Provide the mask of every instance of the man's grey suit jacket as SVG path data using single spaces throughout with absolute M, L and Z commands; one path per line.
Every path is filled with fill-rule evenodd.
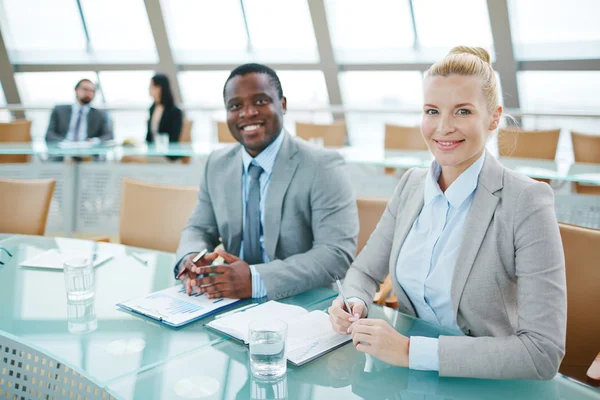
M 65 140 L 69 129 L 73 107 L 72 105 L 58 105 L 53 110 L 50 119 L 49 125 L 45 136 L 47 142 L 55 142 Z M 87 118 L 87 138 L 97 138 L 104 141 L 113 139 L 112 124 L 106 112 L 94 108 L 90 108 Z
M 502 379 L 549 379 L 556 375 L 565 350 L 566 320 L 566 287 L 564 255 L 554 208 L 553 193 L 547 184 L 536 181 L 505 168 L 491 154 L 487 153 L 467 219 L 451 285 L 451 298 L 457 323 L 466 336 L 443 336 L 439 338 L 440 376 L 448 376 Z M 396 274 L 396 263 L 403 244 L 424 203 L 423 191 L 427 169 L 411 169 L 402 177 L 377 227 L 349 270 L 344 283 L 345 294 L 350 297 L 357 297 L 370 304 L 379 285 L 390 273 L 401 313 L 415 315 L 414 307 L 399 284 Z
M 296 140 L 284 131 L 285 136 L 275 162 L 267 193 L 264 220 L 264 246 L 270 262 L 256 266 L 270 299 L 284 298 L 317 287 L 325 286 L 331 283 L 335 276 L 343 277 L 355 256 L 358 231 L 358 219 L 356 203 L 346 171 L 344 160 L 338 153 L 312 146 L 301 140 Z M 226 251 L 237 256 L 240 252 L 242 236 L 242 145 L 237 145 L 211 153 L 207 160 L 198 195 L 198 202 L 181 236 L 176 260 L 192 252 L 198 252 L 206 248 L 211 252 L 218 244 L 221 237 Z

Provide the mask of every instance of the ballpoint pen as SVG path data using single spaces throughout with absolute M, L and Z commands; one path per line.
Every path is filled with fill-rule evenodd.
M 351 313 L 352 311 L 348 302 L 344 294 L 342 289 L 342 285 L 338 277 L 336 275 L 335 279 L 339 292 L 340 295 L 343 301 L 345 306 L 348 313 Z
M 231 311 L 220 314 L 215 317 L 215 319 L 219 319 L 227 316 L 241 312 L 243 312 L 250 308 L 254 307 L 259 305 L 259 303 L 254 303 L 247 305 Z
M 147 265 L 148 262 L 140 257 L 137 253 L 133 252 L 131 254 L 132 257 L 144 265 Z
M 195 256 L 192 261 L 195 264 L 197 262 L 208 253 L 208 249 L 204 249 Z M 176 279 L 178 279 L 183 275 L 187 268 L 185 267 L 184 266 L 178 274 L 177 273 Z

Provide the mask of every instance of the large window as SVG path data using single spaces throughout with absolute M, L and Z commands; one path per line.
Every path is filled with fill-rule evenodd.
M 600 13 L 600 2 L 596 0 L 571 0 L 567 2 L 560 0 L 509 0 L 511 27 L 515 54 L 518 59 L 525 60 L 566 59 L 575 59 L 596 58 L 600 57 L 600 25 L 597 20 Z
M 389 71 L 345 72 L 340 74 L 340 80 L 343 100 L 346 108 L 361 110 L 387 110 L 391 112 L 346 112 L 350 143 L 364 148 L 375 149 L 383 149 L 384 137 L 384 127 L 386 123 L 414 126 L 420 123 L 423 102 L 422 87 L 422 73 L 418 71 L 405 71 L 401 72 Z M 394 110 L 405 111 L 401 115 Z

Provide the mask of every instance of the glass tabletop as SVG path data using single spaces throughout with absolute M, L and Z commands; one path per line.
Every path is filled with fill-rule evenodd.
M 200 398 L 207 399 L 429 399 L 488 399 L 541 400 L 600 399 L 600 391 L 584 386 L 559 375 L 551 381 L 499 381 L 474 379 L 440 378 L 437 372 L 414 371 L 406 368 L 393 367 L 370 356 L 356 351 L 352 344 L 348 344 L 301 367 L 288 366 L 288 371 L 282 379 L 272 381 L 258 380 L 250 375 L 247 348 L 235 341 L 224 339 L 149 370 L 111 381 L 108 386 L 111 392 L 124 399 Z M 454 335 L 461 334 L 422 321 L 388 308 L 373 306 L 370 316 L 385 319 L 403 334 L 436 337 L 440 335 Z M 328 300 L 313 304 L 309 309 L 326 309 L 332 301 Z
M 31 143 L 0 143 L 0 155 L 12 155 L 19 154 L 53 156 L 106 156 L 110 159 L 118 160 L 127 156 L 142 156 L 151 157 L 174 156 L 208 156 L 212 151 L 234 145 L 229 143 L 210 143 L 206 142 L 188 143 L 171 143 L 167 146 L 163 147 L 145 143 L 139 146 L 125 146 L 102 143 L 98 144 L 76 143 L 70 145 L 57 143 L 35 142 Z M 501 163 L 507 167 L 533 178 L 578 182 L 585 184 L 600 185 L 600 164 L 576 163 L 561 163 L 549 160 L 504 157 L 500 157 Z M 366 151 L 362 148 L 349 146 L 334 149 L 342 155 L 348 164 L 360 164 L 383 167 L 399 168 L 428 167 L 433 159 L 432 154 L 428 151 L 414 151 L 396 150 Z
M 121 311 L 115 304 L 175 285 L 172 272 L 175 259 L 173 254 L 134 248 L 116 244 L 102 243 L 73 239 L 17 235 L 13 235 L 2 241 L 0 245 L 14 255 L 0 269 L 0 330 L 9 333 L 89 375 L 101 383 L 109 381 L 222 340 L 222 336 L 204 328 L 204 324 L 213 318 L 208 317 L 179 329 L 173 329 L 148 319 Z M 91 316 L 95 316 L 97 327 L 94 331 L 83 334 L 74 334 L 68 331 L 68 323 L 73 320 L 69 315 L 71 305 L 67 301 L 62 270 L 48 270 L 19 267 L 21 262 L 51 249 L 57 249 L 66 254 L 96 252 L 100 256 L 107 254 L 113 258 L 95 268 L 96 287 L 95 298 L 85 305 Z M 309 306 L 316 302 L 331 298 L 335 295 L 330 289 L 318 289 L 286 300 L 302 306 Z M 146 266 L 132 256 L 132 251 L 148 262 Z M 252 301 L 246 300 L 235 305 L 240 307 Z

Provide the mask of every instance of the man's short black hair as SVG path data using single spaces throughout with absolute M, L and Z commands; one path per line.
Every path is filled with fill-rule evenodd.
M 265 74 L 269 76 L 269 81 L 274 87 L 277 91 L 279 99 L 283 99 L 283 92 L 282 88 L 281 83 L 277 74 L 273 69 L 265 65 L 260 64 L 256 63 L 248 63 L 239 66 L 234 69 L 230 74 L 225 83 L 223 90 L 223 97 L 225 100 L 225 89 L 227 85 L 230 80 L 237 76 L 243 76 L 250 73 L 256 73 Z
M 78 81 L 78 82 L 75 87 L 75 90 L 77 90 L 81 83 L 85 82 L 89 82 L 95 85 L 90 79 L 85 78 Z

